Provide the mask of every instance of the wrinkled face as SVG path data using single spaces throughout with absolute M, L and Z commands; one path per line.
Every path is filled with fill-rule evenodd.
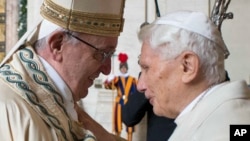
M 139 60 L 139 63 L 141 67 L 141 75 L 138 81 L 138 83 L 137 87 L 139 91 L 144 91 L 145 95 L 153 106 L 154 113 L 160 116 L 164 116 L 172 118 L 176 118 L 176 104 L 180 98 L 181 97 L 181 93 L 179 93 L 179 89 L 181 89 L 181 87 L 179 87 L 180 81 L 180 76 L 178 59 L 167 60 L 160 57 L 160 52 L 152 49 L 148 44 L 144 42 L 142 46 L 141 53 Z
M 116 48 L 117 43 L 118 39 L 117 37 L 105 37 L 85 35 L 72 35 L 78 38 L 71 37 L 73 38 L 69 40 L 75 40 L 75 43 L 70 42 L 66 42 L 61 46 L 64 46 L 63 55 L 63 60 L 61 68 L 63 70 L 61 71 L 63 78 L 73 92 L 73 97 L 75 101 L 77 101 L 86 96 L 88 92 L 88 88 L 93 84 L 94 79 L 98 77 L 101 72 L 106 75 L 110 73 L 111 69 L 111 57 Z M 111 54 L 103 61 L 96 59 L 96 55 L 104 53 Z M 92 45 L 98 49 L 89 46 L 88 43 Z M 79 39 L 84 40 L 87 44 L 79 40 Z

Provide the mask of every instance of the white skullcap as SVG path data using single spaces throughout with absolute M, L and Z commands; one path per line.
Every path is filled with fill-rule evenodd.
M 220 32 L 217 27 L 205 14 L 200 12 L 186 11 L 177 11 L 179 12 L 175 12 L 171 13 L 159 18 L 159 19 L 154 22 L 154 24 L 164 24 L 173 26 L 192 32 L 196 33 L 214 42 L 215 43 L 224 50 L 224 54 L 227 56 L 229 53 L 223 40 Z

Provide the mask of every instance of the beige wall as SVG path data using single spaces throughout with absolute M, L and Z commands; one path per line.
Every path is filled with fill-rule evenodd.
M 6 0 L 6 52 L 8 52 L 17 41 L 18 39 L 18 34 L 17 30 L 18 26 L 18 1 L 16 0 L 12 1 L 8 0 Z
M 231 54 L 226 62 L 226 68 L 229 72 L 232 79 L 233 80 L 241 79 L 241 78 L 245 79 L 248 83 L 249 85 L 250 77 L 250 62 L 249 64 L 250 56 L 250 40 L 249 36 L 250 30 L 250 24 L 248 23 L 250 20 L 250 14 L 249 16 L 250 8 L 249 10 L 250 5 L 250 1 L 248 0 L 232 0 L 229 10 L 230 11 L 234 13 L 234 19 L 230 20 L 224 21 L 222 28 L 223 36 Z
M 41 17 L 39 13 L 40 8 L 40 4 L 41 5 L 43 0 L 26 0 L 28 1 L 28 5 L 27 7 L 28 11 L 27 15 L 28 19 L 27 18 L 28 24 L 27 22 L 28 28 L 29 29 L 35 25 L 39 20 Z

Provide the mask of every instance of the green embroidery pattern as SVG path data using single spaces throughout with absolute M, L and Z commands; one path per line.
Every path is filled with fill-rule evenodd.
M 90 134 L 86 133 L 84 138 L 79 140 L 77 136 L 72 129 L 72 124 L 70 120 L 69 121 L 69 116 L 64 106 L 63 107 L 63 102 L 64 102 L 62 97 L 56 90 L 53 85 L 53 84 L 50 83 L 48 78 L 46 74 L 41 70 L 40 69 L 34 58 L 34 54 L 32 50 L 28 47 L 29 48 L 24 48 L 18 51 L 17 54 L 19 57 L 19 59 L 25 67 L 29 74 L 31 74 L 31 77 L 34 82 L 48 91 L 52 96 L 55 103 L 59 105 L 59 106 L 68 118 L 68 125 L 70 132 L 71 135 L 74 141 L 92 141 L 96 140 L 94 136 Z M 4 64 L 0 69 L 0 77 L 1 77 L 13 87 L 14 87 L 22 91 L 22 94 L 29 103 L 34 105 L 42 113 L 43 113 L 51 125 L 61 134 L 65 141 L 68 141 L 67 136 L 60 122 L 61 121 L 57 119 L 61 117 L 56 117 L 47 110 L 37 96 L 30 86 L 20 74 L 11 66 L 7 64 Z
M 60 131 L 60 132 L 66 141 L 66 136 L 65 132 L 61 126 L 60 128 L 60 123 L 58 119 L 49 113 L 46 108 L 42 107 L 44 106 L 40 104 L 39 100 L 36 95 L 30 88 L 26 82 L 24 81 L 23 80 L 22 76 L 17 73 L 14 72 L 12 68 L 8 65 L 5 64 L 4 66 L 0 68 L 0 71 L 1 77 L 5 78 L 6 81 L 14 85 L 23 92 L 29 101 L 29 102 L 38 107 L 41 112 L 46 115 L 47 118 L 50 122 L 56 129 Z
M 15 87 L 22 91 L 25 96 L 27 97 L 27 101 L 34 105 L 45 115 L 48 120 L 62 136 L 63 137 L 65 141 L 68 141 L 67 136 L 65 132 L 58 119 L 60 117 L 56 117 L 49 113 L 47 109 L 42 105 L 37 96 L 35 92 L 30 88 L 29 84 L 25 81 L 21 75 L 16 72 L 14 68 L 7 64 L 4 64 L 0 69 L 0 77 L 4 78 L 4 79 Z M 52 94 L 54 100 L 64 112 L 67 115 L 68 119 L 68 126 L 70 130 L 71 135 L 74 141 L 79 141 L 84 139 L 79 140 L 75 134 L 72 130 L 72 124 L 70 120 L 67 112 L 63 105 L 63 100 L 62 96 L 58 93 L 54 87 L 49 81 L 47 76 L 44 72 L 40 70 L 39 66 L 34 60 L 34 54 L 32 50 L 28 48 L 24 48 L 20 50 L 17 52 L 21 62 L 24 64 L 26 69 L 31 76 L 34 82 L 38 84 L 44 88 Z M 85 140 L 88 138 L 95 138 L 94 136 L 87 134 L 89 136 L 85 136 Z
M 53 98 L 62 109 L 67 116 L 68 116 L 66 110 L 63 105 L 63 100 L 62 96 L 58 93 L 48 81 L 48 79 L 45 73 L 39 70 L 39 68 L 36 62 L 34 61 L 33 60 L 33 52 L 30 50 L 26 48 L 24 48 L 19 54 L 20 59 L 26 64 L 27 68 L 30 68 L 27 70 L 31 72 L 29 73 L 32 73 L 33 79 L 35 82 L 42 86 L 46 89 L 51 93 L 53 94 Z

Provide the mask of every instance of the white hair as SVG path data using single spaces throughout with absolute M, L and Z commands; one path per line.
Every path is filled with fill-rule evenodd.
M 218 44 L 203 36 L 195 32 L 192 32 L 172 25 L 162 24 L 150 24 L 143 27 L 138 35 L 139 40 L 143 42 L 148 42 L 153 49 L 159 50 L 160 54 L 165 59 L 172 59 L 178 56 L 184 51 L 191 51 L 198 55 L 201 63 L 200 68 L 203 72 L 205 78 L 210 85 L 221 82 L 225 80 L 224 57 L 224 53 L 222 48 L 218 46 Z M 211 32 L 214 33 L 219 33 L 217 32 Z M 220 36 L 219 34 L 215 36 Z

